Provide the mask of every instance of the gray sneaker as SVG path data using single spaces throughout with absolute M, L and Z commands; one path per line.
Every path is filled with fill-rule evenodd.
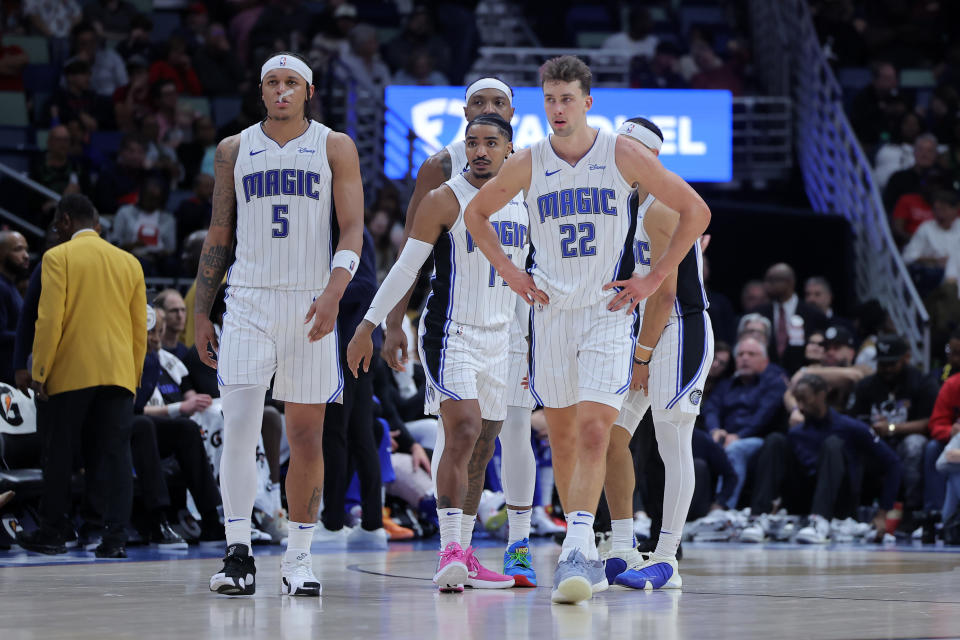
M 595 593 L 607 590 L 609 586 L 609 582 L 607 578 L 604 563 L 599 560 L 587 560 L 586 562 L 593 593 Z
M 590 599 L 593 593 L 595 580 L 601 578 L 605 584 L 606 579 L 601 562 L 595 563 L 600 566 L 599 577 L 595 572 L 591 562 L 587 560 L 579 550 L 573 550 L 567 559 L 559 562 L 554 575 L 554 584 L 551 596 L 551 602 L 575 604 Z

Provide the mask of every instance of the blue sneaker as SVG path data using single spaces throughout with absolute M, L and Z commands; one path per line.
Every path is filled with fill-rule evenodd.
M 575 549 L 568 555 L 567 559 L 559 562 L 554 575 L 554 584 L 550 600 L 555 603 L 564 603 L 575 604 L 592 598 L 594 581 L 596 580 L 596 570 L 580 551 Z M 602 576 L 602 564 L 595 562 L 600 566 Z M 605 575 L 602 582 L 606 582 Z
M 656 559 L 652 556 L 644 564 L 635 569 L 628 569 L 616 577 L 615 584 L 637 589 L 649 590 L 654 589 L 680 589 L 682 585 L 682 580 L 679 573 L 676 559 L 672 558 L 668 560 Z
M 510 545 L 504 553 L 504 567 L 503 574 L 514 578 L 514 587 L 537 587 L 536 575 L 531 563 L 531 557 L 528 538 L 525 538 Z
M 627 550 L 610 551 L 606 554 L 604 560 L 604 566 L 606 578 L 610 584 L 613 584 L 618 576 L 629 569 L 637 569 L 644 564 L 644 560 L 641 554 L 634 547 Z

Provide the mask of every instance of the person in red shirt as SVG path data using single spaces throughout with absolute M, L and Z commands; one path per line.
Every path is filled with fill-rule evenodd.
M 179 93 L 186 93 L 196 96 L 203 95 L 203 88 L 192 66 L 192 62 L 188 53 L 185 40 L 180 35 L 172 35 L 167 44 L 167 55 L 162 59 L 158 60 L 151 65 L 149 71 L 149 82 L 152 86 L 161 80 L 173 80 Z
M 914 234 L 917 228 L 924 222 L 933 219 L 932 207 L 925 195 L 921 193 L 906 193 L 898 199 L 892 214 L 892 230 L 897 243 L 904 246 Z
M 22 78 L 22 74 L 25 67 L 29 62 L 28 54 L 20 47 L 16 45 L 4 45 L 2 42 L 2 34 L 0 34 L 0 91 L 16 91 L 21 92 L 24 90 Z
M 924 449 L 924 510 L 928 512 L 941 510 L 945 500 L 947 476 L 938 472 L 936 463 L 950 440 L 960 432 L 960 347 L 960 329 L 952 335 L 948 345 L 947 357 L 949 369 L 952 373 L 943 384 L 939 392 L 928 425 L 930 440 Z

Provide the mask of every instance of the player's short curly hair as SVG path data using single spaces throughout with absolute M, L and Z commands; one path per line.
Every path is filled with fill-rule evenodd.
M 512 141 L 513 137 L 513 129 L 509 122 L 508 122 L 498 114 L 494 113 L 490 114 L 483 114 L 468 123 L 464 133 L 469 133 L 470 129 L 475 126 L 482 125 L 495 126 L 507 141 Z
M 579 58 L 570 54 L 549 59 L 540 67 L 541 86 L 550 81 L 567 82 L 579 81 L 582 90 L 585 96 L 590 94 L 592 78 L 592 73 L 588 65 Z

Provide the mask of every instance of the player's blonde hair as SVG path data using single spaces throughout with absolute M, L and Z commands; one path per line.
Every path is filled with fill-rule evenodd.
M 592 73 L 588 65 L 579 58 L 571 55 L 565 55 L 550 59 L 543 64 L 540 69 L 541 86 L 550 81 L 569 82 L 578 81 L 585 96 L 590 94 L 592 78 Z

